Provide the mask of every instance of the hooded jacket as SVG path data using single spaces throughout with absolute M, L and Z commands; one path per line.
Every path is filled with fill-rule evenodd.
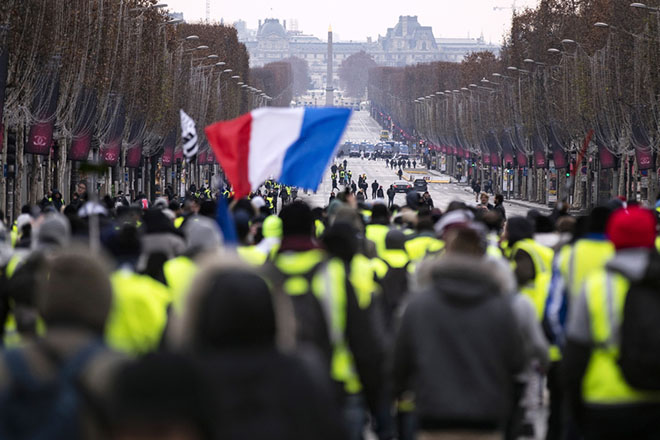
M 503 426 L 511 406 L 514 375 L 522 370 L 525 360 L 516 321 L 510 299 L 506 294 L 510 288 L 510 277 L 503 276 L 489 259 L 480 259 L 458 256 L 445 256 L 437 260 L 430 274 L 432 283 L 411 298 L 403 317 L 395 346 L 393 375 L 395 390 L 398 395 L 409 390 L 413 390 L 421 428 L 427 430 L 456 429 L 497 429 Z

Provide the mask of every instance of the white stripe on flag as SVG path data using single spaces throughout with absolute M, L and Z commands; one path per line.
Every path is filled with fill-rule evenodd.
M 263 108 L 252 111 L 251 133 L 250 138 L 248 165 L 249 174 L 248 179 L 253 190 L 270 177 L 276 179 L 280 177 L 284 158 L 289 147 L 295 143 L 300 136 L 304 115 L 304 108 L 284 109 Z

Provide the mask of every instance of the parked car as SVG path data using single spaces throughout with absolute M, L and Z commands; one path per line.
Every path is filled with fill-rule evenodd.
M 414 190 L 418 192 L 426 192 L 428 189 L 428 184 L 426 180 L 422 179 L 415 179 L 413 183 Z
M 406 193 L 412 190 L 413 189 L 413 185 L 409 182 L 402 180 L 394 182 L 393 187 L 396 193 Z

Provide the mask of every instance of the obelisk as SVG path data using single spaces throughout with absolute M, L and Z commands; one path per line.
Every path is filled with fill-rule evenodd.
M 326 91 L 326 107 L 332 107 L 334 104 L 333 71 L 333 36 L 332 29 L 330 26 L 328 31 L 327 64 L 327 68 Z

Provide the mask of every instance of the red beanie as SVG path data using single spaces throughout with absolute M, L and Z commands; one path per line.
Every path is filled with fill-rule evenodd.
M 634 206 L 627 209 L 619 209 L 612 214 L 607 224 L 606 234 L 617 250 L 629 248 L 654 248 L 656 237 L 656 219 L 654 214 L 650 211 L 646 209 Z

